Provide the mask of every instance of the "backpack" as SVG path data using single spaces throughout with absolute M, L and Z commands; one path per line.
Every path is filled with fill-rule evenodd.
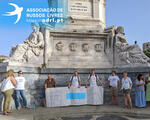
M 95 74 L 96 80 L 98 80 L 98 76 L 99 75 Z M 91 79 L 92 74 L 91 73 L 89 79 Z
M 74 76 L 74 75 L 71 77 L 71 84 Z M 79 76 L 77 76 L 78 81 L 79 83 Z

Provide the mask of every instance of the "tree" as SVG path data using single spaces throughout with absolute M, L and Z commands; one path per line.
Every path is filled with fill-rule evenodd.
M 144 51 L 145 55 L 147 55 L 150 59 L 150 49 L 148 49 Z
M 0 59 L 0 63 L 4 63 L 2 62 L 6 59 Z

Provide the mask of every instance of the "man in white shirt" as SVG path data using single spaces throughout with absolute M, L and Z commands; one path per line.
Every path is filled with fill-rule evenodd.
M 22 98 L 24 107 L 27 108 L 27 103 L 25 91 L 25 78 L 23 76 L 23 72 L 22 71 L 18 71 L 18 77 L 15 77 L 17 84 L 15 88 L 16 100 L 15 101 L 17 110 L 19 110 L 20 102 L 20 95 L 21 97 Z
M 81 81 L 79 75 L 78 77 L 78 73 L 79 72 L 75 71 L 73 77 L 72 75 L 68 83 L 68 86 L 69 90 L 71 86 L 72 87 L 80 88 L 81 84 Z
M 98 86 L 97 83 L 98 81 L 100 85 L 104 87 L 103 83 L 101 81 L 98 76 L 98 75 L 95 74 L 95 70 L 93 69 L 92 68 L 91 73 L 89 76 L 87 81 L 86 82 L 86 89 L 88 87 L 88 83 L 90 83 L 90 87 L 94 87 Z
M 109 77 L 107 83 L 108 90 L 110 87 L 110 93 L 112 97 L 112 105 L 114 103 L 114 99 L 115 99 L 117 106 L 118 104 L 118 90 L 120 90 L 120 80 L 118 76 L 116 75 L 115 71 L 112 71 L 112 75 L 110 76 Z

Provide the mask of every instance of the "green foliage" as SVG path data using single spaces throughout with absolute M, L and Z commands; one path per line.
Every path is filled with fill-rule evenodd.
M 146 56 L 150 57 L 150 49 L 144 51 L 145 55 L 148 55 Z
M 40 72 L 41 74 L 41 67 L 39 67 L 37 69 L 39 74 Z
M 6 59 L 0 59 L 0 63 L 4 63 L 2 62 Z

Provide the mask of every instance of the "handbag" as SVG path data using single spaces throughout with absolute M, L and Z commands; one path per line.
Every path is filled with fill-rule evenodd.
M 3 92 L 5 91 L 3 91 L 5 87 L 9 80 L 10 79 L 4 79 L 1 83 L 0 89 L 2 93 Z

